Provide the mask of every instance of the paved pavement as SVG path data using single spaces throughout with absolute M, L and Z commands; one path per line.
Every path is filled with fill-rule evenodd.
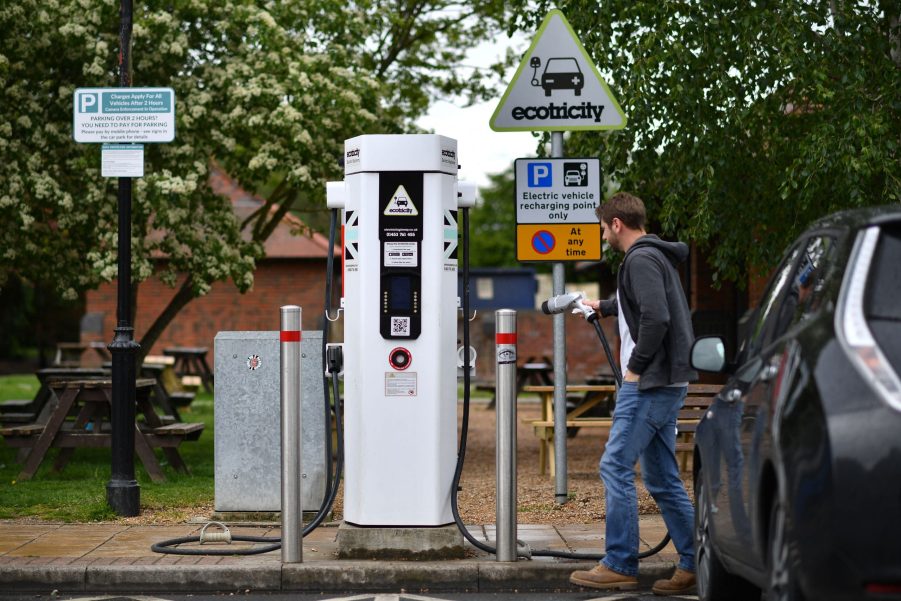
M 303 539 L 303 563 L 282 565 L 280 551 L 248 556 L 184 556 L 152 553 L 151 544 L 174 538 L 198 535 L 202 524 L 186 524 L 170 526 L 131 526 L 119 524 L 27 524 L 0 521 L 0 590 L 7 592 L 71 593 L 76 592 L 199 592 L 294 591 L 298 592 L 451 591 L 501 591 L 580 590 L 568 583 L 570 571 L 592 567 L 593 561 L 538 558 L 505 564 L 467 544 L 467 558 L 458 560 L 428 561 L 338 560 L 336 554 L 337 525 L 322 526 Z M 548 549 L 589 553 L 603 552 L 603 525 L 518 525 L 518 537 L 535 549 Z M 641 562 L 640 584 L 648 588 L 655 579 L 670 575 L 677 557 L 671 542 L 662 552 Z M 661 516 L 641 516 L 642 551 L 656 545 L 666 532 Z M 279 529 L 271 524 L 244 524 L 229 527 L 233 534 L 279 537 Z M 493 545 L 493 525 L 468 527 L 474 537 Z M 233 547 L 249 548 L 266 544 L 234 542 Z M 220 549 L 224 542 L 203 547 Z

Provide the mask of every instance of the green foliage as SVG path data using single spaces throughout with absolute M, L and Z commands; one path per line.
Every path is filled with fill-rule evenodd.
M 161 280 L 175 286 L 177 274 L 189 274 L 184 302 L 208 292 L 213 282 L 230 279 L 244 292 L 252 286 L 255 263 L 263 254 L 263 243 L 288 209 L 324 209 L 324 181 L 339 178 L 344 139 L 365 133 L 407 131 L 436 95 L 483 97 L 497 75 L 459 68 L 467 50 L 493 34 L 504 18 L 503 2 L 492 0 L 458 4 L 443 0 L 424 2 L 361 0 L 151 0 L 135 4 L 133 39 L 133 86 L 172 86 L 177 97 L 175 142 L 145 145 L 145 177 L 135 180 L 132 245 L 134 282 L 153 276 L 153 256 L 167 255 Z M 0 283 L 13 270 L 29 281 L 49 283 L 67 298 L 117 277 L 117 239 L 116 180 L 101 177 L 98 145 L 73 143 L 71 129 L 73 92 L 78 87 L 118 87 L 119 3 L 115 0 L 23 0 L 0 5 L 0 190 Z M 207 183 L 211 167 L 219 166 L 247 190 L 265 194 L 266 206 L 244 222 L 238 223 L 227 200 L 212 191 Z
M 514 174 L 512 167 L 506 171 L 489 176 L 490 186 L 480 190 L 481 202 L 470 211 L 470 262 L 473 267 L 517 267 L 521 265 L 516 261 L 515 246 L 515 227 Z
M 740 280 L 751 266 L 772 267 L 787 243 L 814 219 L 837 209 L 901 202 L 901 161 L 897 150 L 901 136 L 901 5 L 897 0 L 867 1 L 788 0 L 777 3 L 741 0 L 690 0 L 671 2 L 652 0 L 566 0 L 552 4 L 564 11 L 627 114 L 627 129 L 607 134 L 577 132 L 567 141 L 567 154 L 597 156 L 622 189 L 635 191 L 648 202 L 651 215 L 666 232 L 704 245 L 719 277 Z M 533 31 L 552 3 L 519 1 L 514 3 L 517 27 Z
M 58 449 L 51 449 L 34 477 L 26 481 L 17 481 L 22 466 L 16 460 L 17 450 L 0 443 L 0 520 L 26 517 L 67 522 L 86 522 L 116 519 L 106 501 L 106 485 L 110 478 L 110 449 L 78 448 L 65 469 L 60 472 L 51 471 Z M 135 465 L 136 477 L 141 488 L 141 508 L 144 513 L 151 512 L 176 521 L 182 521 L 212 507 L 214 492 L 214 427 L 212 394 L 200 391 L 183 417 L 186 421 L 203 422 L 206 428 L 198 440 L 184 442 L 178 449 L 192 474 L 182 474 L 174 471 L 167 463 L 161 451 L 156 451 L 167 480 L 161 484 L 152 481 L 137 458 Z M 12 399 L 33 397 L 39 386 L 37 377 L 31 376 L 0 376 L 0 401 Z

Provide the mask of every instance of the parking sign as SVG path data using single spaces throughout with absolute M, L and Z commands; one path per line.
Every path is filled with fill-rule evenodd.
M 595 210 L 601 200 L 601 185 L 600 162 L 598 158 L 567 158 L 563 159 L 516 159 L 515 164 L 516 239 L 517 259 L 521 261 L 548 261 L 601 260 L 601 233 Z

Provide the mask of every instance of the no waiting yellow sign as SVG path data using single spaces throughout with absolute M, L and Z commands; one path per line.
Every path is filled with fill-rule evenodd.
M 601 260 L 601 232 L 600 223 L 589 223 L 557 224 L 517 224 L 516 247 L 517 260 L 533 262 L 544 261 L 575 261 L 580 260 L 597 261 Z

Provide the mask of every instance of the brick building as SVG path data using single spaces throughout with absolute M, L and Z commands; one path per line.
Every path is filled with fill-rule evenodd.
M 150 354 L 161 354 L 163 348 L 171 346 L 200 346 L 212 348 L 216 333 L 220 331 L 240 331 L 279 330 L 279 306 L 295 303 L 303 308 L 303 329 L 322 329 L 326 264 L 328 239 L 317 232 L 310 236 L 292 234 L 304 226 L 295 216 L 287 215 L 265 243 L 265 257 L 257 262 L 252 290 L 242 295 L 231 281 L 214 283 L 208 295 L 194 299 L 177 315 L 150 350 Z M 117 282 L 113 281 L 87 293 L 80 340 L 111 342 L 116 321 Z M 139 340 L 175 294 L 177 288 L 170 288 L 155 278 L 149 278 L 138 287 L 135 339 Z M 210 182 L 213 189 L 230 200 L 239 219 L 259 208 L 262 201 L 243 190 L 221 172 L 213 171 Z M 160 258 L 160 266 L 164 265 L 165 259 Z

